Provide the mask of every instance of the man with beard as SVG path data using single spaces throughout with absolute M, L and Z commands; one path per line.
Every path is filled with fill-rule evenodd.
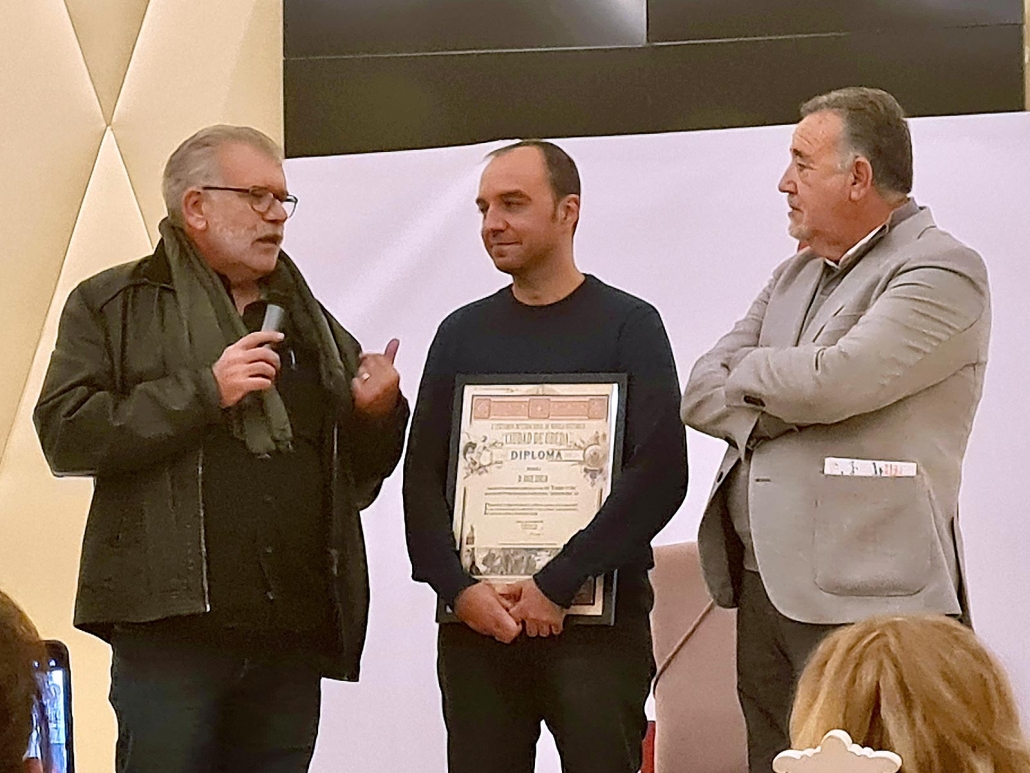
M 261 132 L 245 127 L 213 126 L 190 137 L 171 155 L 164 172 L 163 191 L 168 213 L 154 255 L 100 273 L 79 285 L 69 296 L 34 419 L 46 457 L 55 474 L 92 476 L 96 483 L 84 540 L 75 615 L 76 625 L 109 641 L 113 651 L 111 701 L 118 719 L 117 770 L 121 773 L 192 773 L 210 770 L 305 772 L 312 755 L 319 717 L 321 677 L 356 680 L 367 618 L 368 581 L 360 518 L 399 459 L 408 412 L 393 362 L 398 342 L 391 341 L 384 354 L 368 354 L 316 300 L 293 262 L 280 249 L 285 223 L 297 202 L 287 189 L 280 148 Z M 261 330 L 268 310 L 284 312 L 277 330 Z

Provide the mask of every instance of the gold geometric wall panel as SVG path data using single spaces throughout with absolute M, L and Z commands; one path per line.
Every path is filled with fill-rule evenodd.
M 4 330 L 4 367 L 0 369 L 0 586 L 24 606 L 45 636 L 68 642 L 73 662 L 77 766 L 81 773 L 109 773 L 113 768 L 115 721 L 107 701 L 110 650 L 101 642 L 72 628 L 71 619 L 81 537 L 92 486 L 88 479 L 54 479 L 43 460 L 30 418 L 55 339 L 59 315 L 69 291 L 84 277 L 151 252 L 164 209 L 159 190 L 164 161 L 182 139 L 208 123 L 250 124 L 282 140 L 282 0 L 23 0 L 3 3 L 4 19 L 0 26 L 0 111 L 4 132 L 0 152 L 4 181 L 0 188 L 0 330 Z
M 111 770 L 113 715 L 102 699 L 108 688 L 109 653 L 104 643 L 71 628 L 70 619 L 83 527 L 92 488 L 90 480 L 75 478 L 56 480 L 49 473 L 31 422 L 31 414 L 55 338 L 62 303 L 53 303 L 50 308 L 28 382 L 0 468 L 0 585 L 25 607 L 45 636 L 59 638 L 69 645 L 73 659 L 76 747 L 83 770 Z M 70 243 L 55 297 L 63 299 L 78 282 L 110 265 L 134 259 L 150 250 L 150 243 L 112 132 L 106 132 Z
M 148 4 L 148 0 L 65 0 L 81 49 L 101 106 L 105 121 L 110 122 Z
M 106 125 L 63 0 L 4 3 L 4 17 L 0 27 L 0 109 L 3 131 L 0 141 L 0 169 L 4 172 L 0 191 L 0 258 L 3 274 L 0 283 L 0 329 L 4 331 L 3 366 L 0 370 L 0 454 L 5 444 L 83 196 Z
M 160 178 L 164 164 L 172 150 L 196 129 L 216 122 L 237 123 L 245 121 L 275 136 L 281 132 L 282 90 L 281 63 L 270 62 L 266 52 L 271 44 L 281 50 L 281 31 L 272 31 L 263 23 L 270 0 L 221 0 L 204 4 L 205 13 L 196 14 L 196 3 L 151 0 L 115 112 L 112 124 L 152 238 L 157 239 L 157 225 L 165 210 L 158 186 L 146 183 Z M 205 48 L 203 57 L 190 52 L 197 40 L 215 35 L 220 45 Z M 259 100 L 275 106 L 264 115 L 256 115 L 254 107 Z

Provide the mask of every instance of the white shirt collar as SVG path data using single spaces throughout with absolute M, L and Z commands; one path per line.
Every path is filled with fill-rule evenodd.
M 870 243 L 887 233 L 891 228 L 920 210 L 912 198 L 907 198 L 903 204 L 893 210 L 883 224 L 875 228 L 851 248 L 836 262 L 824 259 L 825 264 L 835 271 L 845 268 L 866 252 Z
M 825 263 L 831 268 L 837 270 L 845 268 L 856 256 L 862 254 L 865 250 L 866 246 L 883 232 L 887 230 L 888 224 L 885 222 L 871 231 L 851 248 L 837 261 L 832 261 L 828 259 L 824 259 Z

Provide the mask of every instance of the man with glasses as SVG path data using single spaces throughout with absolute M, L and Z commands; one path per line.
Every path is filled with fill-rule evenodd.
M 119 772 L 305 771 L 310 763 L 319 717 L 321 677 L 356 680 L 367 618 L 368 580 L 359 516 L 399 460 L 408 413 L 393 363 L 398 343 L 392 340 L 383 354 L 369 354 L 321 307 L 292 261 L 280 249 L 285 223 L 297 202 L 286 190 L 281 151 L 271 139 L 251 128 L 214 125 L 185 140 L 167 162 L 162 186 L 169 216 L 160 224 L 161 240 L 152 256 L 100 273 L 77 286 L 68 299 L 34 419 L 45 454 L 55 474 L 93 476 L 95 489 L 84 540 L 75 615 L 76 626 L 111 642 L 113 655 L 111 699 L 119 724 L 116 767 Z M 275 329 L 263 329 L 270 308 L 282 318 Z

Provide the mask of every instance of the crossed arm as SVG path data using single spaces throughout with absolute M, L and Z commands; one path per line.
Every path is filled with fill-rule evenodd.
M 842 338 L 831 346 L 813 344 L 780 348 L 757 348 L 743 355 L 724 381 L 726 411 L 741 410 L 753 405 L 788 424 L 832 424 L 883 408 L 942 381 L 965 366 L 975 363 L 980 355 L 981 328 L 976 324 L 990 311 L 985 284 L 950 267 L 934 264 L 915 264 L 907 267 L 892 278 L 882 294 Z
M 990 312 L 986 282 L 942 261 L 910 264 L 896 274 L 854 327 L 832 345 L 809 344 L 783 347 L 759 347 L 759 338 L 769 297 L 777 279 L 776 274 L 752 304 L 747 314 L 694 365 L 683 399 L 681 415 L 686 425 L 744 448 L 748 440 L 775 437 L 798 426 L 836 423 L 857 415 L 875 411 L 942 381 L 963 367 L 977 361 L 982 331 L 977 324 Z
M 744 448 L 761 413 L 758 409 L 745 405 L 730 406 L 725 396 L 728 377 L 738 361 L 757 348 L 768 300 L 776 280 L 775 274 L 751 305 L 744 317 L 737 322 L 731 331 L 718 340 L 714 347 L 697 361 L 692 369 L 682 398 L 680 415 L 684 424 L 702 433 L 723 439 L 740 449 Z

